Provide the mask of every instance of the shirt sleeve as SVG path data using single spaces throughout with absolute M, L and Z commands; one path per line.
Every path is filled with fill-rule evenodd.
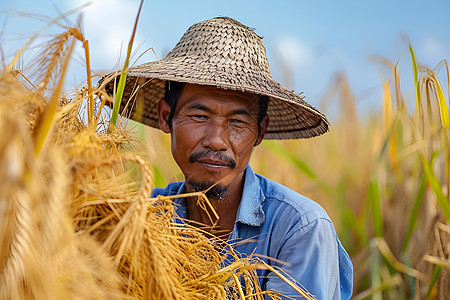
M 286 234 L 285 241 L 280 247 L 278 251 L 277 259 L 288 264 L 288 266 L 278 263 L 272 263 L 273 266 L 278 266 L 284 269 L 288 275 L 311 294 L 315 296 L 317 300 L 340 299 L 349 299 L 352 292 L 352 265 L 350 259 L 340 243 L 335 232 L 333 225 L 328 219 L 318 219 L 300 228 L 293 228 Z M 291 297 L 285 299 L 303 299 L 296 291 L 275 274 L 269 272 L 264 290 L 274 290 L 282 292 L 285 295 Z M 266 296 L 266 300 L 271 298 Z

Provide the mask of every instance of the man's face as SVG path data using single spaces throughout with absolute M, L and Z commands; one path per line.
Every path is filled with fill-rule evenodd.
M 261 142 L 267 127 L 268 120 L 266 116 L 261 125 L 260 133 L 258 136 L 258 125 L 259 101 L 256 95 L 220 89 L 214 87 L 186 84 L 179 98 L 172 121 L 172 132 L 167 124 L 167 118 L 170 108 L 165 101 L 161 101 L 158 110 L 160 122 L 160 126 L 163 131 L 171 133 L 171 145 L 173 157 L 181 169 L 185 177 L 189 189 L 195 190 L 205 189 L 217 182 L 217 198 L 223 198 L 226 194 L 220 194 L 230 188 L 239 188 L 243 181 L 243 175 L 249 161 L 253 147 Z M 214 198 L 214 194 L 209 196 Z

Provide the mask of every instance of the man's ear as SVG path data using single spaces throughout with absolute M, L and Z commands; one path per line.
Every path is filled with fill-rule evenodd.
M 265 135 L 269 122 L 269 117 L 267 114 L 262 121 L 260 127 L 260 132 L 257 140 L 254 146 L 258 146 L 262 141 Z
M 165 101 L 164 100 L 160 100 L 158 104 L 157 110 L 158 112 L 158 123 L 161 130 L 165 133 L 169 133 L 171 132 L 170 127 L 168 122 L 168 118 L 170 113 L 170 108 L 169 104 Z

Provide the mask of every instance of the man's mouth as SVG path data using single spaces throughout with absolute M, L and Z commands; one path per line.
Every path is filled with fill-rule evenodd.
M 205 165 L 209 167 L 214 167 L 218 168 L 225 167 L 230 167 L 230 164 L 226 162 L 219 160 L 212 159 L 206 158 L 200 158 L 202 159 L 197 159 L 197 163 L 198 162 Z
M 236 162 L 230 157 L 224 153 L 216 152 L 209 150 L 204 151 L 193 154 L 189 157 L 189 162 L 193 163 L 196 162 L 201 164 L 209 168 L 217 168 L 217 169 L 229 167 L 229 168 L 234 169 L 236 166 Z

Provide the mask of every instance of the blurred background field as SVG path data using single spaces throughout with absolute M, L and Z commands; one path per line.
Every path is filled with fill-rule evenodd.
M 392 77 L 383 79 L 383 96 L 379 99 L 384 109 L 359 117 L 356 112 L 355 98 L 344 75 L 336 78 L 333 95 L 340 109 L 339 114 L 332 124 L 331 131 L 323 136 L 309 140 L 265 141 L 255 150 L 250 163 L 256 172 L 281 183 L 319 202 L 327 211 L 335 224 L 340 238 L 353 260 L 355 287 L 354 299 L 445 299 L 450 295 L 449 268 L 450 243 L 449 164 L 448 90 L 444 92 L 434 72 L 420 65 L 414 70 L 411 57 L 411 73 L 417 72 L 417 96 L 403 98 L 395 65 L 383 61 L 392 72 Z M 169 182 L 184 179 L 171 156 L 169 136 L 152 129 L 129 123 L 132 130 L 144 137 L 148 148 L 148 155 L 155 172 L 155 185 L 164 186 Z M 441 73 L 448 74 L 448 65 L 445 60 L 439 65 Z M 406 110 L 407 103 L 415 108 L 411 113 Z M 327 105 L 321 108 L 326 113 Z
M 211 6 L 209 12 L 215 9 L 257 29 L 257 33 L 267 33 L 269 59 L 275 78 L 298 91 L 306 90 L 307 99 L 331 118 L 331 132 L 312 140 L 265 141 L 255 149 L 251 164 L 256 172 L 281 183 L 319 202 L 331 216 L 340 237 L 354 264 L 354 299 L 446 299 L 450 297 L 450 233 L 449 174 L 450 170 L 449 133 L 449 70 L 447 62 L 450 46 L 449 37 L 440 35 L 445 26 L 436 26 L 437 22 L 448 6 L 448 2 L 437 2 L 423 10 L 415 0 L 402 7 L 379 4 L 379 16 L 384 16 L 387 20 L 377 22 L 382 31 L 373 37 L 379 48 L 369 46 L 357 55 L 350 50 L 357 43 L 351 39 L 358 14 L 363 16 L 374 7 L 362 5 L 349 1 L 346 20 L 331 12 L 332 4 L 327 3 L 313 7 L 295 7 L 313 10 L 312 16 L 324 21 L 328 15 L 336 25 L 341 21 L 347 26 L 335 28 L 330 23 L 325 36 L 334 41 L 330 34 L 339 34 L 346 47 L 332 49 L 321 58 L 303 64 L 295 54 L 303 49 L 288 43 L 275 45 L 277 33 L 268 30 L 270 24 L 257 23 L 261 16 L 268 16 L 256 5 L 269 6 L 268 2 L 250 2 L 256 12 L 238 11 L 230 5 L 224 11 Z M 155 174 L 155 186 L 165 186 L 168 182 L 182 180 L 182 175 L 171 157 L 169 136 L 129 120 L 127 127 L 134 137 L 143 140 L 134 150 L 148 158 Z M 2 40 L 3 61 L 18 49 L 14 45 L 18 45 L 35 32 L 34 28 L 25 30 L 27 35 L 9 44 L 8 35 L 15 27 L 16 18 L 10 17 L 5 23 Z M 191 19 L 184 18 L 178 32 L 159 30 L 157 36 L 164 32 L 176 41 L 191 23 L 217 15 L 196 12 Z M 78 57 L 71 67 L 74 75 L 66 80 L 65 87 L 69 89 L 85 85 L 81 75 L 76 72 L 77 66 L 85 67 Z M 117 59 L 120 43 L 114 47 L 115 58 L 99 65 L 94 71 L 101 75 L 111 70 Z M 424 32 L 435 32 L 434 38 L 438 42 L 433 51 L 424 51 L 430 46 L 420 34 Z M 405 24 L 403 36 L 388 25 L 397 18 L 395 24 Z M 370 41 L 373 31 L 363 32 L 352 37 Z M 26 71 L 29 65 L 27 59 L 34 57 L 31 51 L 19 64 Z M 127 41 L 132 27 L 131 22 L 123 28 L 127 35 L 120 40 Z M 183 7 L 180 3 L 171 13 L 174 18 L 180 15 Z M 306 24 L 297 24 L 303 33 L 314 30 Z M 137 9 L 137 2 L 130 1 L 126 5 L 132 5 L 131 21 Z M 172 45 L 156 49 L 160 58 Z M 85 32 L 101 24 L 99 16 L 97 25 L 86 24 Z M 285 10 L 293 11 L 295 6 L 288 1 Z M 320 41 L 310 51 L 318 54 Z M 145 35 L 144 26 L 139 26 L 140 36 Z M 281 22 L 271 27 L 291 26 Z M 411 23 L 418 24 L 419 30 L 413 29 Z M 292 29 L 288 35 L 300 35 Z M 146 55 L 156 59 L 151 50 Z M 149 0 L 146 4 L 149 10 L 152 6 Z M 95 49 L 95 37 L 90 42 Z M 359 55 L 364 57 L 364 64 L 359 59 Z M 278 6 L 276 13 L 284 10 Z M 348 29 L 346 38 L 343 29 Z

